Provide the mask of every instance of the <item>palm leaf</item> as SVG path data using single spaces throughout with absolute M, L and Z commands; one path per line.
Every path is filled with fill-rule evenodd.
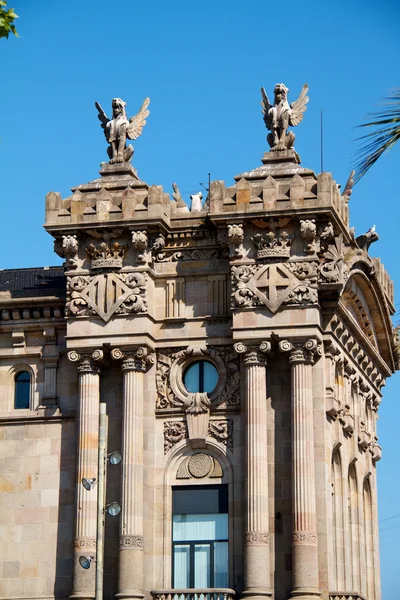
M 396 88 L 390 94 L 381 108 L 370 115 L 373 119 L 358 126 L 364 128 L 373 128 L 374 130 L 358 138 L 361 143 L 354 156 L 355 162 L 354 168 L 355 172 L 354 183 L 358 182 L 384 153 L 393 147 L 400 138 L 400 88 Z

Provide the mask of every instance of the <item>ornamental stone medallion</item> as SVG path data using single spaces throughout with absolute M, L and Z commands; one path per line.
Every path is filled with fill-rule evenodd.
M 261 268 L 252 279 L 250 279 L 247 285 L 248 289 L 255 294 L 264 305 L 272 312 L 276 312 L 282 303 L 289 295 L 296 283 L 296 279 L 285 265 L 281 264 L 270 264 Z

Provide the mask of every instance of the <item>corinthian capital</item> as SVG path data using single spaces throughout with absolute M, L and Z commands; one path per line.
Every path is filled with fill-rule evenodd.
M 315 338 L 311 338 L 307 340 L 297 341 L 282 340 L 279 344 L 280 351 L 285 352 L 289 352 L 289 363 L 292 364 L 298 363 L 313 364 L 316 355 L 321 355 L 321 350 L 320 346 Z
M 151 365 L 155 363 L 155 353 L 148 353 L 147 347 L 139 347 L 135 349 L 123 350 L 116 348 L 111 351 L 111 357 L 115 360 L 122 360 L 121 369 L 123 371 L 132 371 L 145 372 L 148 365 Z
M 104 359 L 104 353 L 102 349 L 97 349 L 90 353 L 91 352 L 84 353 L 80 353 L 73 351 L 68 352 L 68 359 L 72 362 L 78 362 L 78 373 L 99 373 L 101 364 Z
M 243 354 L 244 363 L 248 365 L 255 364 L 266 365 L 267 361 L 266 355 L 270 353 L 271 349 L 271 343 L 267 341 L 264 341 L 259 344 L 246 346 L 243 342 L 238 342 L 234 344 L 234 350 L 239 354 Z

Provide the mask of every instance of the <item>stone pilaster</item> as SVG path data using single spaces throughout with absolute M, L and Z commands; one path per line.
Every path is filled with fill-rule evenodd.
M 133 351 L 112 350 L 111 354 L 113 359 L 122 359 L 121 368 L 123 375 L 123 403 L 122 446 L 121 450 L 123 457 L 121 487 L 121 506 L 119 552 L 119 575 L 117 599 L 142 599 L 145 595 L 143 589 L 143 445 L 143 415 L 144 375 L 148 363 L 155 363 L 155 358 L 154 354 L 148 355 L 146 348 L 140 347 Z
M 78 433 L 77 464 L 77 473 L 76 488 L 77 492 L 76 515 L 76 526 L 74 544 L 74 563 L 73 590 L 70 598 L 76 600 L 92 600 L 95 596 L 95 568 L 83 569 L 78 562 L 80 555 L 95 556 L 96 552 L 97 496 L 97 487 L 87 492 L 81 482 L 82 478 L 97 478 L 98 468 L 98 441 L 99 419 L 100 385 L 100 364 L 103 359 L 103 350 L 96 350 L 92 353 L 79 354 L 73 351 L 68 353 L 69 360 L 78 363 L 79 385 L 79 399 L 77 419 Z
M 267 435 L 266 353 L 270 351 L 270 342 L 263 342 L 259 346 L 247 347 L 241 343 L 234 344 L 236 352 L 243 354 L 243 361 L 245 373 L 246 429 L 246 463 L 247 467 L 246 480 L 246 518 L 245 541 L 245 586 L 243 597 L 256 599 L 272 596 L 270 576 L 269 513 Z
M 312 367 L 318 348 L 317 341 L 313 338 L 303 342 L 281 341 L 279 345 L 281 351 L 289 351 L 289 362 L 291 366 L 292 429 L 292 488 L 293 492 L 292 509 L 293 520 L 292 557 L 292 586 L 291 597 L 300 600 L 313 600 L 320 595 L 319 586 L 315 477 L 314 452 L 313 399 Z

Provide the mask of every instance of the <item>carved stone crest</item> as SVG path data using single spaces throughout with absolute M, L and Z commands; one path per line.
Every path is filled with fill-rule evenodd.
M 285 231 L 281 231 L 277 233 L 270 231 L 265 234 L 258 233 L 253 236 L 252 240 L 257 250 L 256 254 L 258 260 L 290 258 L 291 246 L 293 237 Z
M 97 313 L 106 323 L 115 314 L 146 312 L 147 308 L 146 301 L 146 275 L 142 273 L 117 274 L 113 273 L 102 273 L 93 277 L 85 276 L 67 277 L 67 293 L 66 316 L 91 316 Z

